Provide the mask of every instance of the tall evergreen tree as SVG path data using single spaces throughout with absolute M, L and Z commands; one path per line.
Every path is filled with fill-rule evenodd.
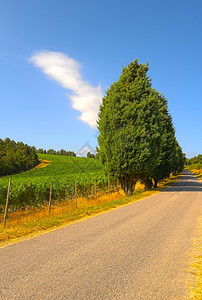
M 98 136 L 99 150 L 99 157 L 104 166 L 105 174 L 114 179 L 118 178 L 126 195 L 132 195 L 137 180 L 141 179 L 144 183 L 146 189 L 151 188 L 154 184 L 156 187 L 159 180 L 169 177 L 171 172 L 175 172 L 182 171 L 184 164 L 184 156 L 175 136 L 175 130 L 172 123 L 172 119 L 169 113 L 166 98 L 151 87 L 151 80 L 147 75 L 148 69 L 148 65 L 140 64 L 137 59 L 129 64 L 127 68 L 123 68 L 123 71 L 117 82 L 113 83 L 107 91 L 100 107 L 98 123 L 98 128 L 101 134 Z
M 105 173 L 110 177 L 114 178 L 118 178 L 126 195 L 132 195 L 137 180 L 151 173 L 155 167 L 158 156 L 160 140 L 160 132 L 159 128 L 160 124 L 158 108 L 159 106 L 159 100 L 155 93 L 151 88 L 151 81 L 147 75 L 148 69 L 148 65 L 140 64 L 137 59 L 129 64 L 127 68 L 123 68 L 123 71 L 118 81 L 112 84 L 107 91 L 100 107 L 98 126 L 100 133 L 98 139 L 100 149 L 99 156 L 104 166 Z
M 168 111 L 168 107 L 166 98 L 162 95 L 158 94 L 159 101 L 160 105 L 159 109 L 160 127 L 160 144 L 158 156 L 158 161 L 157 159 L 156 165 L 152 172 L 152 176 L 151 176 L 154 181 L 154 187 L 158 187 L 157 186 L 158 181 L 167 178 L 173 170 L 174 166 L 175 156 L 175 130 L 172 121 L 172 119 Z

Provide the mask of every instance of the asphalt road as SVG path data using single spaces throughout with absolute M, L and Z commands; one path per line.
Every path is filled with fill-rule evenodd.
M 0 250 L 0 299 L 88 299 L 124 299 L 128 300 L 145 299 L 164 299 L 168 300 L 175 299 L 187 299 L 188 291 L 186 286 L 190 276 L 186 271 L 193 240 L 197 233 L 197 218 L 201 208 L 202 192 L 202 183 L 195 177 L 186 171 L 179 182 L 165 191 L 133 204 L 128 205 L 97 216 L 79 223 L 76 223 L 29 240 L 8 246 Z

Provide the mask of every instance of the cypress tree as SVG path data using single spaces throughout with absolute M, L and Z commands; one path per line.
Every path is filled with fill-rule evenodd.
M 112 84 L 107 91 L 100 107 L 98 123 L 98 128 L 100 133 L 98 137 L 99 148 L 99 157 L 104 166 L 105 173 L 112 179 L 118 178 L 126 195 L 132 195 L 137 180 L 151 174 L 156 165 L 160 144 L 160 130 L 159 107 L 159 100 L 151 86 L 151 79 L 147 76 L 148 68 L 148 64 L 140 64 L 135 60 L 129 64 L 127 68 L 123 68 L 123 71 L 118 81 Z

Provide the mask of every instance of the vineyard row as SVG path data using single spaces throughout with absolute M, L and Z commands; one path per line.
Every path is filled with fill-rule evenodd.
M 51 193 L 52 201 L 70 199 L 76 196 L 82 196 L 87 198 L 95 196 L 99 193 L 107 192 L 109 189 L 109 181 L 105 179 L 101 179 L 91 182 L 82 182 L 69 180 L 61 182 L 53 181 L 38 182 L 34 183 L 30 182 L 25 184 L 25 183 L 16 184 L 12 182 L 11 183 L 9 199 L 8 210 L 11 211 L 15 211 L 18 209 L 24 209 L 28 207 L 40 207 L 44 205 L 48 204 L 49 200 L 50 192 L 50 186 L 52 186 L 52 191 Z M 0 186 L 0 212 L 4 211 L 5 204 L 7 196 L 8 186 Z M 110 189 L 117 187 L 117 183 L 110 183 Z

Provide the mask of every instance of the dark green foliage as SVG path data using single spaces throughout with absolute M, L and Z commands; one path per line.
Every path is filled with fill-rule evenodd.
M 10 175 L 13 174 L 28 170 L 32 168 L 38 164 L 39 162 L 35 147 L 31 147 L 26 144 L 24 144 L 21 142 L 16 143 L 16 142 L 12 140 L 12 141 L 8 138 L 7 137 L 4 141 L 0 138 L 0 176 Z
M 45 151 L 41 148 L 37 150 L 37 153 L 43 154 L 44 152 Z
M 187 157 L 186 162 L 186 164 L 189 170 L 198 169 L 196 170 L 201 170 L 202 168 L 202 156 L 200 153 L 198 156 L 194 156 L 194 157 L 188 159 Z
M 175 163 L 172 171 L 174 175 L 175 174 L 182 172 L 184 168 L 186 157 L 185 159 L 185 154 L 183 154 L 182 149 L 179 144 L 177 140 L 175 140 Z
M 150 178 L 153 178 L 155 188 L 157 185 L 158 181 L 163 179 L 168 178 L 173 169 L 175 165 L 175 131 L 173 126 L 172 119 L 168 111 L 167 101 L 165 97 L 162 95 L 158 94 L 157 97 L 158 97 L 160 106 L 159 107 L 159 116 L 160 124 L 159 128 L 160 136 L 160 141 L 158 153 L 158 159 L 155 167 L 150 175 Z
M 186 159 L 186 163 L 189 167 L 189 165 L 197 164 L 199 164 L 197 163 L 202 164 L 202 155 L 200 154 L 197 156 L 192 157 L 194 158 Z
M 95 154 L 91 154 L 89 151 L 87 154 L 87 158 L 95 158 Z
M 52 155 L 56 155 L 56 151 L 53 149 L 49 149 L 49 151 L 48 149 L 46 153 Z
M 155 167 L 158 156 L 158 151 L 160 140 L 158 113 L 158 99 L 151 88 L 151 82 L 147 75 L 148 65 L 139 64 L 137 60 L 129 64 L 128 68 L 123 68 L 123 72 L 118 81 L 111 85 L 110 89 L 107 91 L 100 108 L 98 126 L 100 133 L 98 140 L 100 148 L 99 155 L 104 167 L 105 171 L 109 176 L 118 178 L 122 187 L 127 195 L 131 195 L 135 186 L 136 181 L 149 173 Z
M 77 155 L 73 152 L 75 151 L 67 151 L 63 149 L 57 151 L 53 149 L 46 150 L 48 151 L 41 149 L 43 148 L 39 148 L 37 151 L 37 153 L 44 154 L 56 155 L 71 156 L 75 156 Z
M 175 138 L 175 132 L 171 118 L 168 112 L 167 101 L 163 96 L 151 87 L 151 80 L 147 75 L 148 69 L 148 65 L 140 64 L 135 60 L 129 64 L 127 68 L 123 68 L 123 71 L 117 82 L 113 83 L 107 91 L 100 108 L 98 123 L 98 127 L 100 134 L 98 138 L 99 146 L 99 157 L 104 167 L 106 175 L 113 179 L 118 178 L 126 195 L 132 195 L 137 180 L 141 179 L 145 184 L 145 188 L 151 188 L 154 180 L 156 185 L 159 180 L 169 176 L 171 172 L 182 170 L 183 158 L 181 150 Z

